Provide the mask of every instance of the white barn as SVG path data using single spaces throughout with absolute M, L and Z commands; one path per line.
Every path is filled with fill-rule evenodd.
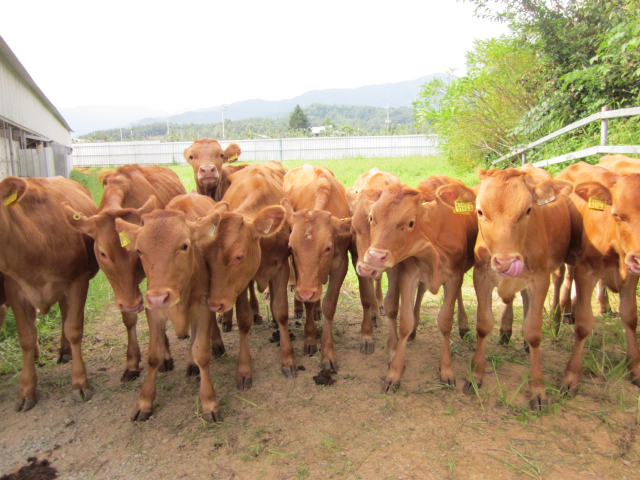
M 36 84 L 1 36 L 0 38 L 0 178 L 10 175 L 23 176 L 46 176 L 63 175 L 68 177 L 71 167 L 70 152 L 70 135 L 71 129 L 60 113 Z

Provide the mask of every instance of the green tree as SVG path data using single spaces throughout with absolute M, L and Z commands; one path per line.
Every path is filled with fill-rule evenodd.
M 296 130 L 308 130 L 310 126 L 308 118 L 300 106 L 297 104 L 289 118 L 289 128 Z

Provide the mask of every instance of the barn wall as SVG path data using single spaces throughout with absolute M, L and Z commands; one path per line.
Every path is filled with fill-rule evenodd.
M 12 123 L 19 125 L 24 129 L 53 140 L 58 143 L 65 145 L 70 145 L 70 133 L 60 121 L 42 102 L 29 86 L 25 84 L 5 60 L 0 56 L 0 116 Z

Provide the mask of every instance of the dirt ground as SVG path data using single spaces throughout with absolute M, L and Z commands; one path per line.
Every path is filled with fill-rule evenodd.
M 294 381 L 281 376 L 278 345 L 268 341 L 274 331 L 270 321 L 252 328 L 253 388 L 246 392 L 237 392 L 235 376 L 238 330 L 222 334 L 228 354 L 212 364 L 212 374 L 224 421 L 218 425 L 205 424 L 197 414 L 197 380 L 185 377 L 187 341 L 178 341 L 172 329 L 168 330 L 176 369 L 160 376 L 154 415 L 147 423 L 130 422 L 142 380 L 120 384 L 125 354 L 125 330 L 116 311 L 110 306 L 103 318 L 87 325 L 84 350 L 91 382 L 96 392 L 92 400 L 84 404 L 72 404 L 68 364 L 39 368 L 39 403 L 29 413 L 13 413 L 18 375 L 0 377 L 0 474 L 9 474 L 28 464 L 28 457 L 48 460 L 61 478 L 77 479 L 190 478 L 233 479 L 345 478 L 382 479 L 463 478 L 639 478 L 639 390 L 629 382 L 622 368 L 605 369 L 606 365 L 624 365 L 624 346 L 606 333 L 620 328 L 618 319 L 599 319 L 579 395 L 574 399 L 561 399 L 556 395 L 572 343 L 572 326 L 563 326 L 559 340 L 545 336 L 542 361 L 553 404 L 537 416 L 527 409 L 527 386 L 523 384 L 529 363 L 517 325 L 510 346 L 498 345 L 498 323 L 487 351 L 496 368 L 489 366 L 479 394 L 468 396 L 461 392 L 474 345 L 454 336 L 453 349 L 458 381 L 456 389 L 444 389 L 438 383 L 438 361 L 442 339 L 434 321 L 442 297 L 427 296 L 423 305 L 422 324 L 416 339 L 410 344 L 401 389 L 393 395 L 380 394 L 387 367 L 386 316 L 375 334 L 376 351 L 367 357 L 359 352 L 359 304 L 356 290 L 344 287 L 335 323 L 336 347 L 340 369 L 332 386 L 317 386 L 311 378 L 319 372 L 319 357 L 302 356 L 303 338 L 301 328 L 291 321 L 297 364 L 305 368 Z M 143 317 L 138 325 L 145 366 L 148 331 Z M 465 297 L 472 306 L 473 292 L 465 286 Z M 604 348 L 599 347 L 598 336 L 606 338 Z M 494 301 L 495 311 L 499 316 L 502 306 Z

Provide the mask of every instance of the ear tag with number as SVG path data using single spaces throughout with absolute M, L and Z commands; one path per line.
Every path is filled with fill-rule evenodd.
M 232 155 L 232 156 L 228 158 L 228 162 L 232 162 L 238 158 L 238 154 L 236 154 Z
M 12 205 L 17 199 L 17 192 L 16 190 L 12 190 L 9 196 L 6 197 L 4 201 L 4 205 L 7 206 L 12 206 Z
M 593 210 L 597 210 L 604 211 L 606 203 L 605 201 L 598 199 L 594 197 L 590 197 L 588 203 L 588 208 Z
M 474 211 L 475 208 L 472 202 L 468 202 L 461 200 L 456 200 L 454 203 L 454 213 L 467 214 L 468 214 L 473 211 Z
M 119 233 L 120 242 L 122 247 L 125 247 L 131 243 L 131 239 L 126 231 L 123 231 Z

